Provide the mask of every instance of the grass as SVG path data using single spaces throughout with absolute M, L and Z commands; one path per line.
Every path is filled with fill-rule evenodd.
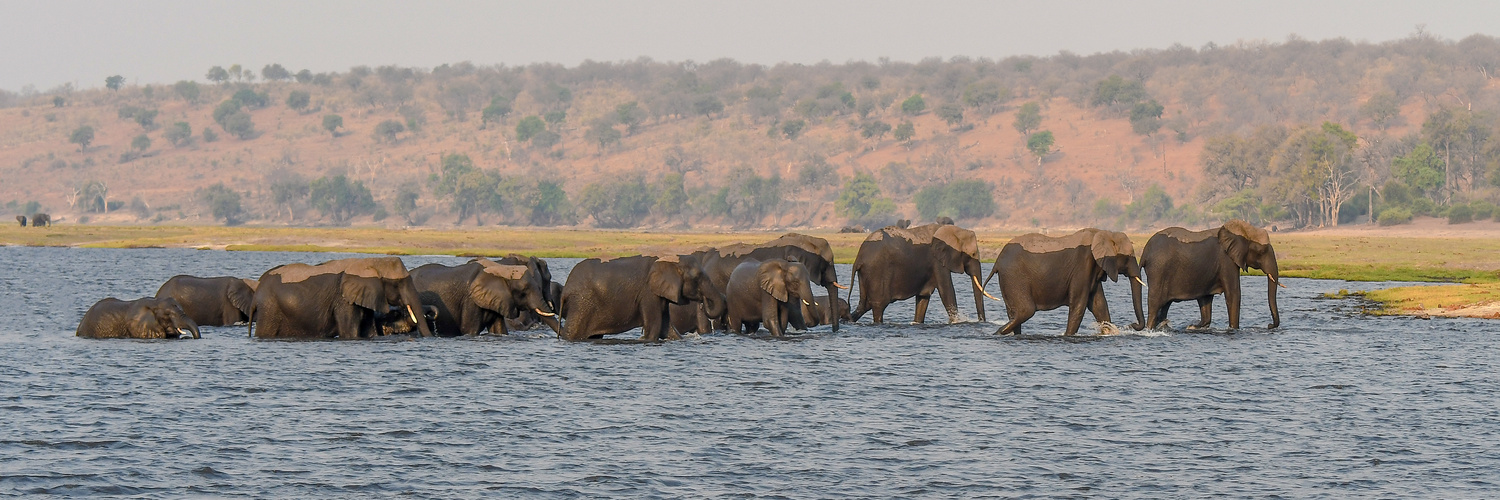
M 1432 286 L 1421 286 L 1399 287 L 1360 293 L 1364 298 L 1379 304 L 1381 308 L 1372 314 L 1389 315 L 1422 314 L 1427 310 L 1460 308 L 1493 303 L 1500 300 L 1500 283 L 1481 283 Z

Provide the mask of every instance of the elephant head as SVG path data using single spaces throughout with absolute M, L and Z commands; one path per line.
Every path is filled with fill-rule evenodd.
M 782 246 L 789 249 L 783 257 L 800 262 L 806 266 L 808 274 L 824 289 L 830 297 L 837 296 L 836 289 L 849 288 L 839 283 L 834 262 L 834 255 L 827 240 L 822 238 L 794 233 L 788 233 L 761 246 L 771 248 Z M 832 318 L 829 323 L 835 333 L 839 330 L 839 316 L 831 309 L 825 312 Z
M 799 262 L 779 260 L 773 260 L 761 264 L 758 276 L 758 283 L 761 289 L 768 293 L 778 301 L 799 307 L 816 306 L 813 302 L 814 298 L 809 282 L 808 270 Z
M 505 317 L 514 319 L 528 313 L 534 313 L 555 332 L 561 332 L 561 327 L 556 316 L 554 306 L 550 304 L 547 297 L 548 287 L 542 280 L 537 269 L 529 266 L 502 264 L 478 257 L 472 261 L 481 264 L 482 270 L 470 284 L 469 294 L 480 308 L 498 312 Z
M 1218 233 L 1219 243 L 1230 260 L 1237 268 L 1243 271 L 1253 268 L 1263 271 L 1268 279 L 1268 302 L 1273 321 L 1267 328 L 1279 328 L 1279 309 L 1277 303 L 1277 287 L 1286 287 L 1279 283 L 1279 271 L 1274 249 L 1265 230 L 1254 226 L 1242 220 L 1234 219 L 1225 223 Z
M 1118 281 L 1119 274 L 1125 274 L 1132 291 L 1132 304 L 1138 321 L 1130 327 L 1138 330 L 1144 327 L 1145 323 L 1142 307 L 1142 271 L 1137 257 L 1134 253 L 1132 243 L 1125 233 L 1103 230 L 1096 230 L 1091 238 L 1090 249 L 1093 259 L 1109 280 Z
M 650 268 L 647 285 L 652 293 L 674 304 L 683 305 L 693 301 L 700 301 L 704 303 L 707 313 L 712 317 L 719 317 L 726 313 L 727 303 L 722 291 L 713 285 L 707 273 L 703 270 L 700 258 L 694 255 L 670 255 L 657 258 Z
M 976 234 L 972 231 L 950 224 L 931 224 L 912 228 L 913 233 L 923 230 L 931 231 L 934 251 L 934 256 L 948 273 L 962 273 L 968 275 L 971 279 L 977 316 L 980 322 L 986 320 L 983 300 L 986 296 L 995 299 L 985 291 L 978 278 L 981 273 L 981 268 Z
M 405 314 L 417 327 L 422 336 L 431 336 L 432 332 L 426 321 L 418 320 L 418 312 L 422 306 L 416 287 L 401 259 L 394 257 L 356 258 L 330 261 L 314 266 L 302 264 L 290 264 L 267 271 L 267 275 L 276 275 L 284 283 L 298 282 L 312 276 L 326 274 L 342 274 L 340 282 L 340 296 L 345 302 L 372 311 L 375 318 L 380 319 L 388 313 Z
M 135 302 L 130 320 L 132 325 L 147 332 L 147 338 L 178 338 L 182 335 L 189 335 L 195 339 L 201 338 L 197 324 L 185 314 L 176 300 L 169 297 L 141 299 Z

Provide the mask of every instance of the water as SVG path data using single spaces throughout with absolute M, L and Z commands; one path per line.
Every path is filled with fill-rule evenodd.
M 247 340 L 244 327 L 206 327 L 197 341 L 97 341 L 72 337 L 78 319 L 98 298 L 147 296 L 173 274 L 255 276 L 272 265 L 295 261 L 316 263 L 338 255 L 229 252 L 164 249 L 110 250 L 0 247 L 0 495 L 55 493 L 136 496 L 366 497 L 405 494 L 421 497 L 722 497 L 1244 497 L 1494 497 L 1500 492 L 1500 386 L 1492 321 L 1374 319 L 1358 315 L 1356 303 L 1313 299 L 1322 291 L 1386 286 L 1289 279 L 1281 296 L 1283 328 L 1268 333 L 1263 281 L 1246 278 L 1245 329 L 1236 334 L 1184 333 L 1060 339 L 1065 311 L 1039 312 L 1021 338 L 994 338 L 1004 305 L 988 302 L 989 323 L 931 324 L 947 319 L 935 300 L 927 325 L 909 325 L 911 302 L 893 305 L 888 326 L 850 325 L 836 335 L 822 327 L 788 340 L 718 335 L 655 345 L 563 344 L 540 330 L 507 337 L 350 342 L 264 342 Z M 1110 283 L 1116 322 L 1128 315 L 1126 284 Z M 1178 326 L 1196 321 L 1196 308 L 1184 303 L 1169 318 Z M 405 257 L 408 266 L 464 259 Z M 559 280 L 573 261 L 552 260 Z M 1216 303 L 1215 325 L 1225 325 L 1222 300 Z

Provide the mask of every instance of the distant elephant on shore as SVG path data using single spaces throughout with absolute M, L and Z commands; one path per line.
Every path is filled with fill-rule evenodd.
M 783 336 L 789 323 L 799 330 L 806 330 L 806 324 L 802 314 L 803 308 L 813 306 L 811 301 L 813 297 L 807 269 L 802 264 L 779 259 L 773 259 L 764 262 L 748 261 L 741 263 L 732 273 L 726 292 L 728 330 L 733 333 L 754 333 L 762 323 L 773 336 Z
M 496 334 L 508 334 L 506 318 L 518 318 L 524 312 L 532 312 L 557 333 L 562 331 L 552 307 L 545 299 L 546 288 L 533 268 L 523 265 L 500 264 L 483 258 L 476 258 L 463 265 L 449 266 L 433 263 L 414 268 L 410 273 L 425 306 L 437 308 L 435 334 L 442 336 L 477 335 L 486 329 Z
M 16 219 L 19 223 L 20 227 L 27 227 L 27 217 L 23 215 L 16 215 Z
M 712 284 L 695 255 L 676 256 L 634 256 L 606 260 L 587 259 L 574 266 L 563 289 L 560 314 L 564 317 L 562 340 L 583 341 L 623 332 L 639 327 L 643 330 L 641 340 L 656 341 L 671 335 L 668 304 L 686 305 L 692 302 L 705 302 L 707 314 L 719 316 L 725 312 L 724 294 Z
M 1033 233 L 1020 236 L 1004 245 L 986 281 L 998 275 L 1002 299 L 1006 305 L 1009 321 L 995 333 L 1003 335 L 1019 334 L 1023 324 L 1037 312 L 1065 306 L 1070 309 L 1064 335 L 1075 335 L 1081 324 L 1084 310 L 1088 309 L 1097 321 L 1108 323 L 1111 319 L 1102 286 L 1103 280 L 1117 281 L 1122 274 L 1130 283 L 1137 322 L 1130 327 L 1139 330 L 1144 323 L 1141 306 L 1141 269 L 1128 236 L 1123 233 L 1089 228 L 1059 238 Z
M 987 294 L 979 282 L 980 268 L 977 238 L 974 232 L 951 225 L 929 224 L 906 229 L 890 226 L 870 234 L 861 245 L 853 265 L 852 274 L 859 286 L 861 296 L 852 317 L 857 321 L 865 312 L 874 311 L 874 323 L 883 323 L 885 309 L 893 302 L 916 297 L 915 324 L 924 322 L 931 293 L 936 289 L 952 323 L 958 320 L 956 293 L 950 277 L 951 272 L 970 275 L 978 320 L 986 321 L 983 299 Z
M 177 339 L 186 334 L 196 339 L 200 337 L 198 326 L 182 310 L 172 298 L 143 298 L 131 301 L 124 301 L 110 297 L 99 301 L 86 312 L 76 330 L 76 336 L 91 338 Z
M 249 322 L 257 281 L 228 276 L 205 278 L 183 275 L 178 275 L 167 280 L 155 294 L 160 298 L 172 298 L 181 306 L 182 310 L 200 326 L 226 326 Z
M 51 220 L 49 214 L 43 213 L 35 213 L 31 218 L 32 227 L 41 227 L 50 226 Z
M 352 339 L 375 337 L 384 333 L 383 324 L 391 322 L 390 315 L 405 315 L 416 327 L 422 337 L 432 336 L 430 325 L 416 316 L 423 305 L 411 277 L 401 260 L 395 257 L 335 259 L 318 265 L 289 264 L 270 269 L 260 277 L 251 312 L 251 333 L 258 338 L 329 338 Z
M 1150 238 L 1143 250 L 1141 260 L 1149 286 L 1147 305 L 1149 328 L 1159 328 L 1165 321 L 1170 304 L 1194 299 L 1200 308 L 1200 321 L 1192 327 L 1205 328 L 1211 324 L 1211 305 L 1214 294 L 1224 293 L 1231 329 L 1239 329 L 1241 297 L 1240 271 L 1254 268 L 1263 271 L 1267 278 L 1267 296 L 1272 320 L 1267 329 L 1279 328 L 1279 311 L 1277 303 L 1277 287 L 1286 287 L 1279 283 L 1279 270 L 1275 253 L 1267 231 L 1235 218 L 1218 228 L 1201 231 L 1192 231 L 1179 227 L 1164 228 Z

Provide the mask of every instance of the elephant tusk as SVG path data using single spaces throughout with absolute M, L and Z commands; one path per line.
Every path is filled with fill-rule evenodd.
M 406 305 L 406 309 L 412 322 L 420 325 L 421 323 L 417 318 L 410 304 Z
M 1280 283 L 1277 279 L 1273 277 L 1268 274 L 1267 276 L 1270 281 L 1278 286 L 1282 288 L 1289 288 L 1285 285 Z
M 556 314 L 552 313 L 545 312 L 538 308 L 536 308 L 535 311 L 538 314 L 542 316 L 549 317 L 554 317 L 555 315 Z
M 810 306 L 814 306 L 814 304 L 804 299 L 802 301 L 804 305 Z
M 976 277 L 971 276 L 973 283 L 979 288 L 983 295 L 991 299 L 991 300 L 1002 301 L 1002 299 L 997 298 L 987 292 Z
M 1147 285 L 1138 277 L 1132 277 L 1133 280 L 1141 286 L 1143 287 L 1147 287 Z
M 849 287 L 841 284 L 835 281 L 834 283 L 833 281 L 833 286 L 834 286 L 839 289 L 849 289 Z

